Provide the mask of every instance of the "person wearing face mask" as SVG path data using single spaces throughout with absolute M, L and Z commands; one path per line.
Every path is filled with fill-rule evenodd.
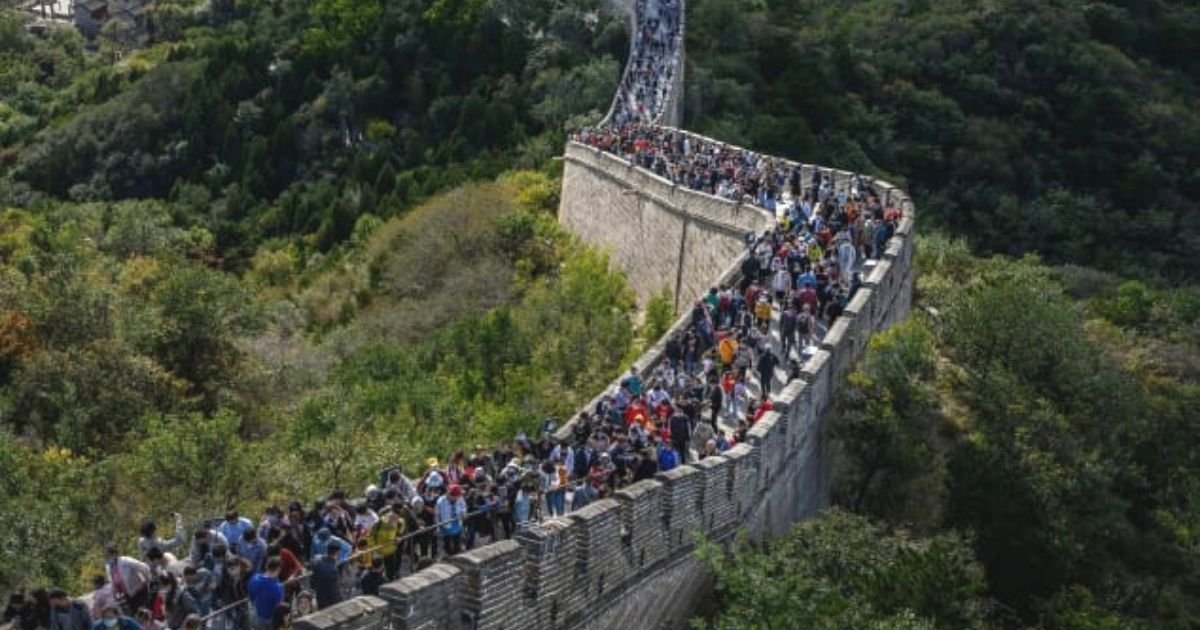
M 169 555 L 156 548 L 151 548 L 145 556 L 146 562 L 151 569 L 152 575 L 157 576 L 170 574 L 170 559 Z
M 192 612 L 202 616 L 209 614 L 212 610 L 212 596 L 214 585 L 210 573 L 204 569 L 197 569 L 193 567 L 186 567 L 183 572 L 183 591 L 180 597 L 186 600 L 187 607 L 193 608 Z
M 287 518 L 279 507 L 272 505 L 266 509 L 263 517 L 260 521 L 258 528 L 258 537 L 263 540 L 269 543 L 274 540 L 273 531 L 276 536 L 278 531 L 287 524 Z
M 256 531 L 252 529 L 248 529 L 243 532 L 242 540 L 239 544 L 239 555 L 248 561 L 251 567 L 251 572 L 256 572 L 261 570 L 266 559 L 268 548 L 263 539 L 259 538 Z
M 79 600 L 72 600 L 62 588 L 54 588 L 49 591 L 49 599 L 51 606 L 50 613 L 50 630 L 90 630 L 93 624 L 90 613 L 86 604 Z
M 120 607 L 114 603 L 104 607 L 101 616 L 97 622 L 92 626 L 92 630 L 143 630 L 142 626 L 130 617 L 121 615 Z
M 240 554 L 240 544 L 243 539 L 243 532 L 247 530 L 255 530 L 254 524 L 247 518 L 240 516 L 236 510 L 231 510 L 226 513 L 225 520 L 220 523 L 217 528 L 217 532 L 224 536 L 231 549 Z
M 281 538 L 272 539 L 272 543 L 288 549 L 299 558 L 309 558 L 309 547 L 311 543 L 312 532 L 308 528 L 303 507 L 298 501 L 292 501 L 288 507 L 288 514 L 281 529 L 283 534 Z
M 219 583 L 224 574 L 226 567 L 237 557 L 228 552 L 227 547 L 223 544 L 218 544 L 213 546 L 201 564 L 191 565 L 199 569 L 206 569 L 210 574 L 211 580 L 214 584 Z

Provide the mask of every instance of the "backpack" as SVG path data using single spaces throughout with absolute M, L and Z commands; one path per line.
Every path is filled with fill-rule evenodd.
M 807 335 L 811 333 L 812 325 L 812 318 L 811 314 L 802 314 L 798 317 L 797 326 L 798 333 L 802 335 Z
M 792 309 L 784 311 L 781 317 L 781 331 L 785 336 L 795 333 L 797 326 L 797 315 Z

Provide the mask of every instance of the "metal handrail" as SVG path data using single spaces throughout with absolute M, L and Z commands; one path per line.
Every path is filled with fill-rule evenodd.
M 462 516 L 434 523 L 397 537 L 395 544 L 400 544 L 418 536 L 438 529 L 447 524 L 459 520 L 464 521 L 468 518 L 489 512 L 492 510 L 485 509 L 464 513 Z M 206 624 L 224 614 L 239 607 L 250 604 L 250 598 L 246 597 L 222 607 L 208 614 L 201 618 L 201 625 Z M 339 570 L 365 555 L 382 549 L 385 545 L 376 545 L 365 549 L 361 549 L 356 551 L 337 563 Z M 289 578 L 288 583 L 312 576 L 311 571 L 306 570 Z

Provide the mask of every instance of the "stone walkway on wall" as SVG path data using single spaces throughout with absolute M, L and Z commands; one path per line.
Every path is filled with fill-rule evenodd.
M 515 537 L 468 551 L 384 586 L 380 597 L 358 597 L 300 620 L 295 630 L 538 629 L 630 627 L 681 627 L 708 590 L 705 571 L 693 554 L 696 533 L 729 545 L 740 529 L 756 540 L 783 533 L 797 519 L 812 515 L 824 504 L 828 483 L 824 426 L 837 384 L 865 349 L 868 336 L 907 315 L 912 284 L 912 205 L 902 191 L 884 182 L 866 181 L 887 205 L 897 204 L 905 215 L 879 258 L 854 265 L 864 282 L 839 319 L 827 325 L 818 316 L 813 345 L 794 348 L 776 364 L 772 397 L 777 407 L 757 421 L 744 442 L 722 454 L 684 465 L 628 486 L 577 511 L 527 525 Z M 639 273 L 637 266 L 661 263 L 636 253 L 661 235 L 644 232 L 678 228 L 669 245 L 678 250 L 670 274 L 655 268 L 655 285 L 639 295 L 657 292 L 664 277 L 675 280 L 677 310 L 685 313 L 666 334 L 679 336 L 689 327 L 690 307 L 701 287 L 737 283 L 746 249 L 744 236 L 776 224 L 778 218 L 754 203 L 734 202 L 676 185 L 621 158 L 569 140 L 567 147 L 561 220 L 589 243 L 617 250 L 632 279 Z M 779 160 L 799 172 L 804 183 L 815 170 L 827 175 L 834 191 L 850 189 L 851 173 Z M 632 0 L 631 30 L 636 38 L 646 13 L 659 13 L 664 0 Z M 649 375 L 665 356 L 665 336 L 634 363 L 640 374 Z M 767 335 L 761 341 L 779 356 L 781 308 L 773 307 Z M 658 98 L 668 105 L 639 123 L 657 126 L 677 115 L 668 92 Z M 666 64 L 682 76 L 683 0 L 677 0 L 680 12 L 679 46 Z M 748 397 L 760 400 L 762 388 L 756 368 L 747 369 Z M 731 435 L 745 415 L 744 407 L 736 417 L 720 416 L 720 428 Z M 787 190 L 781 190 L 776 216 L 791 200 Z M 800 363 L 799 377 L 790 380 L 789 359 Z M 698 273 L 684 283 L 685 264 Z M 556 435 L 571 439 L 569 422 Z M 582 408 L 593 410 L 603 393 Z M 568 205 L 576 223 L 566 221 Z M 665 90 L 678 85 L 676 80 L 665 82 Z M 614 118 L 611 109 L 602 126 Z

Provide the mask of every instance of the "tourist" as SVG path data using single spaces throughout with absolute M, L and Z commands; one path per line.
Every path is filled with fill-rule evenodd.
M 64 589 L 54 588 L 49 591 L 48 596 L 50 604 L 50 630 L 91 630 L 93 625 L 92 617 L 87 606 L 83 601 L 70 598 Z
M 142 525 L 140 531 L 140 537 L 137 544 L 140 558 L 144 559 L 151 548 L 157 548 L 164 552 L 168 552 L 183 545 L 185 538 L 184 526 L 182 516 L 174 512 L 173 517 L 175 529 L 172 539 L 164 539 L 157 536 L 157 524 L 152 520 L 146 520 Z M 172 556 L 171 561 L 175 561 Z
M 436 517 L 438 525 L 438 535 L 442 539 L 444 554 L 449 555 L 455 555 L 461 551 L 461 540 L 464 516 L 467 512 L 466 504 L 463 498 L 463 488 L 457 484 L 453 484 L 446 495 L 441 496 L 436 502 Z
M 122 615 L 120 608 L 117 604 L 113 603 L 104 606 L 97 617 L 97 620 L 90 630 L 144 630 L 140 624 L 134 619 L 128 616 Z
M 107 573 L 112 584 L 113 592 L 118 602 L 122 603 L 126 611 L 135 611 L 149 603 L 152 574 L 150 566 L 127 556 L 120 555 L 115 545 L 109 545 L 106 549 L 105 557 Z
M 259 629 L 267 628 L 274 616 L 274 612 L 278 604 L 283 601 L 284 591 L 283 585 L 278 578 L 280 567 L 280 561 L 276 558 L 269 558 L 266 563 L 265 570 L 254 575 L 249 581 L 246 588 L 246 594 L 252 605 L 252 614 L 248 615 L 248 620 L 254 628 Z
M 341 601 L 340 584 L 341 573 L 339 565 L 337 548 L 331 546 L 327 548 L 323 555 L 315 559 L 310 569 L 311 574 L 310 583 L 316 594 L 318 608 L 324 609 Z

